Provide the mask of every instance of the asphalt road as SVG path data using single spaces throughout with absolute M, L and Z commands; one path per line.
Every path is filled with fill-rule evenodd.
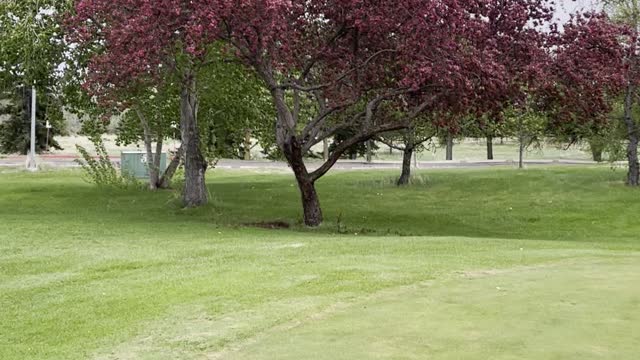
M 515 166 L 518 162 L 511 160 L 495 160 L 493 161 L 424 161 L 418 162 L 418 168 L 471 168 L 501 166 Z M 225 169 L 281 170 L 287 170 L 288 166 L 285 162 L 258 160 L 247 161 L 228 159 L 223 159 L 217 163 L 216 168 Z M 369 163 L 361 161 L 341 160 L 335 165 L 333 169 L 338 170 L 373 170 L 398 169 L 401 165 L 401 161 L 376 161 Z M 37 157 L 39 166 L 50 168 L 68 168 L 79 167 L 75 161 L 76 157 L 72 155 L 45 155 Z M 591 161 L 569 160 L 526 160 L 525 165 L 591 165 L 596 163 Z M 26 163 L 26 156 L 9 156 L 4 158 L 0 157 L 0 167 L 12 167 L 16 168 L 25 167 Z M 320 165 L 320 161 L 309 161 L 308 164 L 310 170 Z M 114 159 L 115 164 L 119 164 L 119 159 Z

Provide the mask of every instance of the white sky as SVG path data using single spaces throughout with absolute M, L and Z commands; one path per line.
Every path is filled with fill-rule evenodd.
M 580 10 L 599 9 L 601 8 L 600 1 L 596 0 L 556 0 L 556 12 L 558 20 L 562 22 L 568 20 L 570 14 L 574 13 Z

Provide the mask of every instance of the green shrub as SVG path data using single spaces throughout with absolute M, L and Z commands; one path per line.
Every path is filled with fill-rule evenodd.
M 91 135 L 90 139 L 96 151 L 96 157 L 92 156 L 87 149 L 79 145 L 75 145 L 82 158 L 74 160 L 81 166 L 84 174 L 83 178 L 88 182 L 100 186 L 106 186 L 125 187 L 137 183 L 135 179 L 127 175 L 122 175 L 111 160 L 102 139 L 101 135 Z

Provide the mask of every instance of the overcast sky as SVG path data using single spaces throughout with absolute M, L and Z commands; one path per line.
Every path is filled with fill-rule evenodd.
M 574 0 L 576 1 L 568 0 L 556 0 L 557 16 L 559 20 L 565 21 L 569 18 L 569 14 L 574 13 L 579 10 L 596 9 L 600 9 L 601 7 L 600 2 L 596 0 Z

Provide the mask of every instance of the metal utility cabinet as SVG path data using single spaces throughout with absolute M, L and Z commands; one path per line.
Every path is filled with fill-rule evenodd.
M 149 163 L 146 152 L 138 151 L 127 151 L 125 152 L 121 152 L 121 170 L 123 175 L 126 174 L 135 178 L 142 179 L 149 179 Z M 167 167 L 167 153 L 161 153 L 160 169 L 160 173 L 164 172 Z

